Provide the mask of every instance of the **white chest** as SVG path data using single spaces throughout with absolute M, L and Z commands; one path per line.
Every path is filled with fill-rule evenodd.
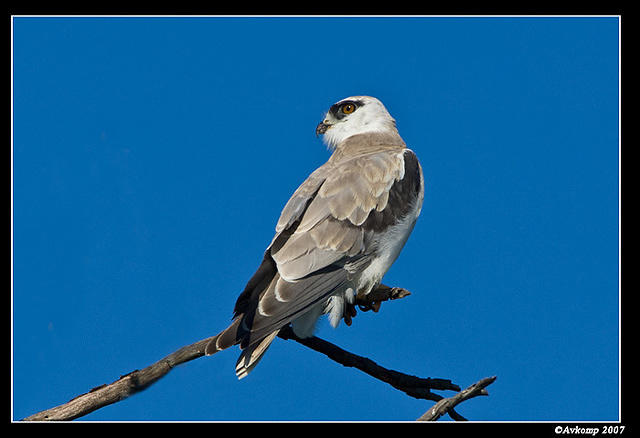
M 414 227 L 422 205 L 422 196 L 420 196 L 418 201 L 414 207 L 404 219 L 382 232 L 377 240 L 378 246 L 375 257 L 367 267 L 362 272 L 357 281 L 358 292 L 365 291 L 367 294 L 371 289 L 379 284 L 383 277 L 397 258 L 408 239 Z

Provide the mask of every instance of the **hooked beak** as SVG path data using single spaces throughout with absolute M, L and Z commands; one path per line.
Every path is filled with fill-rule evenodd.
M 324 134 L 332 125 L 328 123 L 325 121 L 323 121 L 318 124 L 315 131 L 316 135 L 317 136 L 321 134 Z

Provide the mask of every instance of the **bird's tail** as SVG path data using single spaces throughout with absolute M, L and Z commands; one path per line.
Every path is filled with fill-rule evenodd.
M 241 317 L 236 317 L 228 327 L 212 338 L 205 347 L 205 355 L 209 356 L 239 343 L 237 335 L 239 325 L 241 321 Z
M 250 344 L 242 349 L 242 352 L 236 364 L 236 374 L 239 380 L 246 377 L 258 363 L 266 351 L 277 334 L 278 329 L 258 341 Z M 205 348 L 205 355 L 209 356 L 228 348 L 241 342 L 238 335 L 238 329 L 242 319 L 242 315 L 238 315 L 229 326 L 209 341 Z
M 259 341 L 246 347 L 242 352 L 236 364 L 236 374 L 239 380 L 247 376 L 259 362 L 275 337 L 278 333 L 278 329 Z

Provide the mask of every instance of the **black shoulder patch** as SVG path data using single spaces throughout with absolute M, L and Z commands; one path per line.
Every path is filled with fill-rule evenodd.
M 373 231 L 378 232 L 383 231 L 390 226 L 394 225 L 409 213 L 420 192 L 421 182 L 421 176 L 419 164 L 417 157 L 411 150 L 407 149 L 404 153 L 404 164 L 405 170 L 403 179 L 395 182 L 390 189 L 387 206 L 381 211 L 372 210 L 363 225 L 365 231 Z
M 419 194 L 421 185 L 422 184 L 421 177 L 420 167 L 418 159 L 414 152 L 410 149 L 406 149 L 404 153 L 405 176 L 403 180 L 413 181 L 413 190 L 416 195 Z

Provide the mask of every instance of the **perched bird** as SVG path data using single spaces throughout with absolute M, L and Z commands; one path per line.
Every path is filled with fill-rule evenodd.
M 367 96 L 352 96 L 333 104 L 316 128 L 316 135 L 322 134 L 332 154 L 326 163 L 314 171 L 293 194 L 285 206 L 278 221 L 272 242 L 266 250 L 261 264 L 237 299 L 231 324 L 207 343 L 205 354 L 209 355 L 238 344 L 242 351 L 236 366 L 236 375 L 242 379 L 255 367 L 280 329 L 289 324 L 297 336 L 302 338 L 312 336 L 318 317 L 327 313 L 331 324 L 335 328 L 344 317 L 349 321 L 355 298 L 374 290 L 397 257 L 413 229 L 422 207 L 424 188 L 422 169 L 414 152 L 407 148 L 397 130 L 395 121 L 379 99 Z

